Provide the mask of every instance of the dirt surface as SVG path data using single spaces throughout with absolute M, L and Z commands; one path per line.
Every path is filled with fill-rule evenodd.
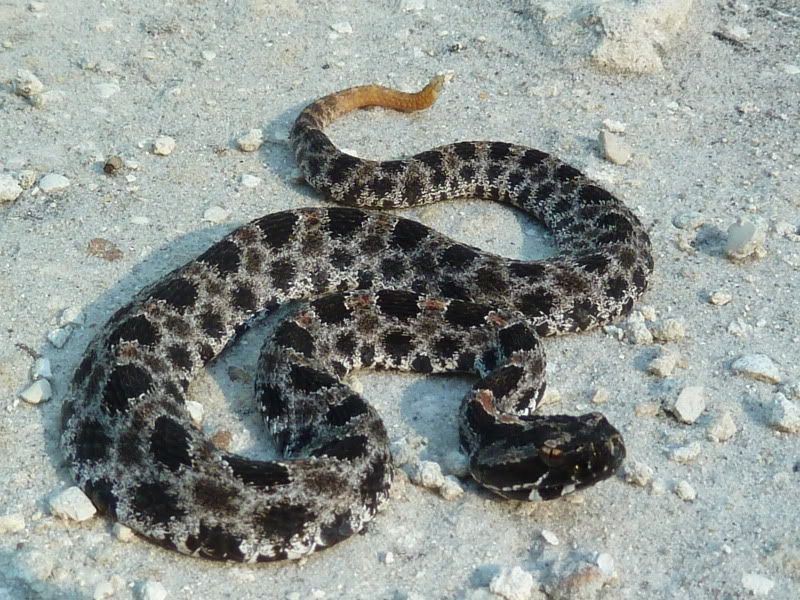
M 436 0 L 326 2 L 281 0 L 157 2 L 153 0 L 34 2 L 6 0 L 0 4 L 0 186 L 7 199 L 0 204 L 0 450 L 0 598 L 160 598 L 162 587 L 168 598 L 498 598 L 745 598 L 754 594 L 781 600 L 800 597 L 800 436 L 792 432 L 791 411 L 800 407 L 800 231 L 800 10 L 793 0 L 506 1 L 453 3 Z M 212 563 L 178 555 L 138 539 L 120 542 L 104 518 L 67 523 L 51 515 L 49 497 L 71 484 L 58 448 L 60 405 L 82 351 L 102 323 L 138 289 L 195 256 L 230 229 L 267 212 L 320 203 L 299 180 L 285 139 L 292 120 L 306 102 L 337 89 L 372 81 L 413 91 L 441 71 L 453 75 L 435 107 L 412 117 L 373 109 L 352 115 L 330 130 L 335 142 L 367 158 L 400 157 L 456 140 L 505 140 L 555 152 L 624 198 L 651 230 L 657 268 L 638 315 L 618 328 L 548 340 L 550 385 L 561 395 L 545 408 L 551 412 L 603 411 L 625 434 L 630 482 L 622 475 L 582 493 L 540 505 L 501 501 L 463 479 L 464 494 L 449 501 L 400 477 L 388 507 L 363 534 L 303 561 L 254 566 Z M 393 439 L 424 437 L 419 457 L 449 465 L 457 448 L 455 412 L 468 380 L 364 375 L 364 393 L 381 408 Z M 193 398 L 206 404 L 206 430 L 226 437 L 237 452 L 265 452 L 249 390 L 258 344 L 258 331 L 196 383 Z M 545 232 L 508 208 L 456 201 L 404 212 L 460 240 L 513 257 L 532 258 L 552 252 Z M 52 398 L 35 406 L 19 398 L 31 383 L 32 355 L 52 361 Z M 688 425 L 663 408 L 697 385 L 706 408 Z M 624 166 L 605 159 L 597 138 L 604 126 L 620 137 L 632 156 Z M 753 379 L 733 368 L 740 356 L 767 355 L 778 376 Z M 241 152 L 234 140 L 257 127 L 267 140 L 257 152 Z M 664 350 L 679 358 L 669 374 L 647 372 L 652 360 Z M 160 135 L 176 140 L 168 156 L 152 152 Z M 46 337 L 63 325 L 65 308 L 68 324 L 58 349 Z M 114 176 L 104 173 L 104 163 L 114 154 L 122 159 Z M 591 401 L 599 387 L 608 393 L 601 406 Z M 745 256 L 731 261 L 725 248 Z

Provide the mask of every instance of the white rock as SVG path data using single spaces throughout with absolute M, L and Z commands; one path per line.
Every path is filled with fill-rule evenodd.
M 0 516 L 0 534 L 15 533 L 24 530 L 25 526 L 25 521 L 24 516 L 20 513 L 12 513 L 6 515 Z
M 230 213 L 222 207 L 216 206 L 212 206 L 205 211 L 203 217 L 203 221 L 211 222 L 217 224 L 224 222 L 228 217 Z
M 700 456 L 702 449 L 701 444 L 694 442 L 686 446 L 677 447 L 671 451 L 670 456 L 671 460 L 681 464 L 685 464 L 693 462 Z
M 131 218 L 131 223 L 137 225 L 146 225 L 150 223 L 150 219 L 147 217 L 138 215 Z
M 77 307 L 67 307 L 62 312 L 59 320 L 61 325 L 71 325 L 82 326 L 85 320 L 85 316 L 81 309 Z
M 731 367 L 734 372 L 740 375 L 763 382 L 776 384 L 781 382 L 782 378 L 780 373 L 774 362 L 767 356 L 763 354 L 752 354 L 742 356 L 732 363 Z
M 612 556 L 608 553 L 600 553 L 596 559 L 596 564 L 602 573 L 607 577 L 613 577 L 615 574 L 615 562 Z
M 49 506 L 51 514 L 62 519 L 80 522 L 90 519 L 96 514 L 96 510 L 90 499 L 76 486 L 72 486 L 53 495 L 49 500 Z
M 115 26 L 111 19 L 104 19 L 96 23 L 95 27 L 95 31 L 107 33 L 113 31 Z
M 634 311 L 624 323 L 625 338 L 632 344 L 639 345 L 646 345 L 653 342 L 653 336 L 648 328 L 642 315 L 638 311 Z
M 680 359 L 679 355 L 662 347 L 659 353 L 655 358 L 651 360 L 647 367 L 647 372 L 656 376 L 664 378 L 669 377 L 674 371 Z
M 339 22 L 331 24 L 330 28 L 337 33 L 342 34 L 351 34 L 353 31 L 352 25 L 347 21 L 342 21 L 344 22 Z
M 682 213 L 673 216 L 672 223 L 676 228 L 686 230 L 696 230 L 704 224 L 705 218 L 702 213 L 695 211 L 690 211 Z
M 38 379 L 32 383 L 19 394 L 19 397 L 26 402 L 30 404 L 37 404 L 49 400 L 52 396 L 52 389 L 48 379 Z
M 610 119 L 603 119 L 602 124 L 604 129 L 612 133 L 619 134 L 623 134 L 626 129 L 625 123 L 618 121 Z
M 164 156 L 170 155 L 176 149 L 176 141 L 171 136 L 160 136 L 154 141 L 152 149 L 153 154 Z
M 155 581 L 149 580 L 144 582 L 139 587 L 138 594 L 139 600 L 164 600 L 167 596 L 167 592 L 162 583 Z
M 204 416 L 204 407 L 202 403 L 195 401 L 190 400 L 185 402 L 185 407 L 190 416 L 191 420 L 195 425 L 199 425 L 203 422 Z
M 45 11 L 47 7 L 47 4 L 43 2 L 33 1 L 28 3 L 28 9 L 34 13 L 40 13 Z
M 649 329 L 654 339 L 660 342 L 672 342 L 682 340 L 686 335 L 686 328 L 685 323 L 682 319 L 674 318 L 666 318 L 650 324 Z
M 731 302 L 732 298 L 732 294 L 730 292 L 723 290 L 716 290 L 710 294 L 709 298 L 709 302 L 714 305 L 721 306 L 726 305 Z
M 118 522 L 115 522 L 112 528 L 112 535 L 119 541 L 127 543 L 133 541 L 136 537 L 133 531 L 128 527 Z
M 443 485 L 445 480 L 439 464 L 431 461 L 418 461 L 409 471 L 409 478 L 413 483 L 429 489 L 438 489 Z
M 652 480 L 654 472 L 652 468 L 643 462 L 635 460 L 629 460 L 624 463 L 623 472 L 623 476 L 626 482 L 643 487 L 647 485 Z
M 790 400 L 782 393 L 779 392 L 775 394 L 775 401 L 772 407 L 769 418 L 769 423 L 772 428 L 785 433 L 800 433 L 800 406 Z
M 717 417 L 707 430 L 707 436 L 711 441 L 718 442 L 724 442 L 729 440 L 737 433 L 737 427 L 732 415 L 729 411 L 725 411 L 718 417 Z
M 511 568 L 504 567 L 491 581 L 489 587 L 491 592 L 508 600 L 528 600 L 534 589 L 534 579 L 532 575 L 518 566 Z
M 441 497 L 448 501 L 453 500 L 463 495 L 464 491 L 458 480 L 452 476 L 445 476 L 441 485 L 439 486 L 438 491 Z
M 630 146 L 625 142 L 623 138 L 616 134 L 602 129 L 599 135 L 599 140 L 604 158 L 615 164 L 624 165 L 630 161 L 632 153 Z
M 51 331 L 46 335 L 48 340 L 55 348 L 61 348 L 64 346 L 71 335 L 73 329 L 69 326 L 64 326 Z
M 109 581 L 100 581 L 95 587 L 92 596 L 93 600 L 103 600 L 111 597 L 114 595 L 115 591 L 113 584 Z
M 555 546 L 559 545 L 560 541 L 556 534 L 552 530 L 542 529 L 541 534 L 542 538 L 549 544 Z
M 675 490 L 676 495 L 683 500 L 687 502 L 690 502 L 696 499 L 697 494 L 694 488 L 687 481 L 683 480 L 676 485 Z
M 610 396 L 609 392 L 606 388 L 602 387 L 598 387 L 594 392 L 590 401 L 594 404 L 604 404 L 608 401 Z
M 241 183 L 244 187 L 252 189 L 258 186 L 262 181 L 262 179 L 256 176 L 248 174 L 243 174 L 240 179 Z
M 766 235 L 765 229 L 761 223 L 755 223 L 741 217 L 737 222 L 733 224 L 728 228 L 725 252 L 727 257 L 734 262 L 738 262 L 753 258 L 763 258 L 766 254 L 766 250 L 764 246 Z
M 784 64 L 783 69 L 786 74 L 792 75 L 796 75 L 800 74 L 800 66 L 792 64 Z
M 400 9 L 405 12 L 418 11 L 425 9 L 425 4 L 424 0 L 401 0 L 400 5 Z
M 14 201 L 21 194 L 23 190 L 14 178 L 7 174 L 0 174 L 0 203 Z
M 24 69 L 19 69 L 14 80 L 14 90 L 16 94 L 26 98 L 32 98 L 42 93 L 44 86 L 35 74 L 28 70 Z
M 120 92 L 120 87 L 118 83 L 114 82 L 106 82 L 95 85 L 99 98 L 107 99 Z
M 264 140 L 262 129 L 251 129 L 248 133 L 236 139 L 239 149 L 245 152 L 252 152 L 257 150 L 262 145 Z
M 388 551 L 383 554 L 382 559 L 385 565 L 386 564 L 391 564 L 395 562 L 395 557 L 393 552 L 389 551 Z
M 738 25 L 734 25 L 726 28 L 723 33 L 725 37 L 731 40 L 742 43 L 750 39 L 751 35 L 747 29 L 742 26 Z
M 688 386 L 683 388 L 673 403 L 668 409 L 679 421 L 689 424 L 694 423 L 704 410 L 706 405 L 704 388 L 701 386 Z
M 45 379 L 49 380 L 52 379 L 52 372 L 49 358 L 41 357 L 35 360 L 30 372 L 32 380 Z
M 740 316 L 730 322 L 726 330 L 732 335 L 739 337 L 746 337 L 753 329 L 751 325 L 744 321 Z
M 46 193 L 53 193 L 62 191 L 68 187 L 69 187 L 70 183 L 69 179 L 62 175 L 54 173 L 50 173 L 42 177 L 39 181 L 39 188 Z
M 742 577 L 741 582 L 743 587 L 754 596 L 764 596 L 768 595 L 775 585 L 771 579 L 756 573 L 745 573 Z
M 217 57 L 216 52 L 209 50 L 205 50 L 201 52 L 201 54 L 202 58 L 207 61 L 212 61 Z

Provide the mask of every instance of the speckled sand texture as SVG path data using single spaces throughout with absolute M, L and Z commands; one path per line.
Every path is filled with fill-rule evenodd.
M 12 0 L 0 3 L 0 445 L 0 598 L 508 599 L 583 598 L 797 599 L 800 594 L 800 7 L 795 0 L 520 0 L 447 2 L 443 0 L 307 1 Z M 196 255 L 235 226 L 268 212 L 320 203 L 299 180 L 285 140 L 292 120 L 308 101 L 340 88 L 373 81 L 413 91 L 439 72 L 453 76 L 433 109 L 410 117 L 374 109 L 353 115 L 332 127 L 333 140 L 363 157 L 393 158 L 457 140 L 505 140 L 555 152 L 622 196 L 651 230 L 657 266 L 650 289 L 631 318 L 590 334 L 548 340 L 551 412 L 603 411 L 625 436 L 629 459 L 619 476 L 577 495 L 540 505 L 501 501 L 470 483 L 457 450 L 455 411 L 468 380 L 363 374 L 357 382 L 385 415 L 402 469 L 388 507 L 362 535 L 300 562 L 243 567 L 186 558 L 145 542 L 98 516 L 73 493 L 58 448 L 60 405 L 84 347 L 107 318 L 140 288 Z M 268 453 L 249 393 L 259 340 L 258 329 L 192 387 L 193 413 L 217 443 L 253 455 Z M 404 213 L 466 242 L 516 258 L 551 253 L 548 235 L 509 208 L 457 201 Z

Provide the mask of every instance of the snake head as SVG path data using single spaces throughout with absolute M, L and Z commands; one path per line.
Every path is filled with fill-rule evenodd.
M 522 419 L 514 432 L 505 439 L 498 439 L 479 448 L 470 458 L 470 468 L 473 476 L 478 482 L 504 497 L 520 500 L 550 500 L 592 485 L 613 475 L 624 460 L 625 450 L 621 434 L 598 412 L 579 416 L 535 416 Z

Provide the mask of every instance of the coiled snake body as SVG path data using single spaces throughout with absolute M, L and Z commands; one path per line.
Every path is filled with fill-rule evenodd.
M 197 258 L 141 291 L 131 303 L 117 311 L 85 351 L 63 409 L 62 446 L 74 479 L 99 508 L 152 541 L 190 555 L 247 562 L 297 558 L 358 532 L 386 500 L 393 475 L 386 431 L 375 410 L 346 384 L 347 373 L 360 368 L 389 368 L 423 373 L 468 372 L 479 378 L 461 405 L 460 435 L 475 480 L 497 493 L 515 499 L 553 498 L 611 476 L 625 457 L 621 436 L 602 415 L 542 416 L 533 413 L 544 389 L 541 336 L 586 330 L 629 312 L 636 298 L 644 292 L 653 265 L 648 237 L 640 222 L 619 200 L 574 169 L 541 151 L 501 142 L 462 142 L 426 151 L 408 159 L 379 162 L 359 159 L 339 151 L 322 131 L 329 122 L 352 109 L 373 105 L 408 111 L 429 107 L 443 82 L 438 77 L 416 95 L 376 86 L 354 87 L 317 100 L 302 111 L 289 135 L 295 156 L 308 183 L 328 199 L 352 207 L 304 208 L 270 214 L 236 229 Z M 256 376 L 256 399 L 282 460 L 255 461 L 220 450 L 192 423 L 184 403 L 189 380 L 258 317 L 296 299 L 304 302 L 277 325 L 262 349 Z M 505 202 L 526 212 L 549 227 L 562 254 L 546 260 L 525 262 L 503 258 L 452 240 L 415 221 L 361 209 L 410 206 L 466 196 Z

